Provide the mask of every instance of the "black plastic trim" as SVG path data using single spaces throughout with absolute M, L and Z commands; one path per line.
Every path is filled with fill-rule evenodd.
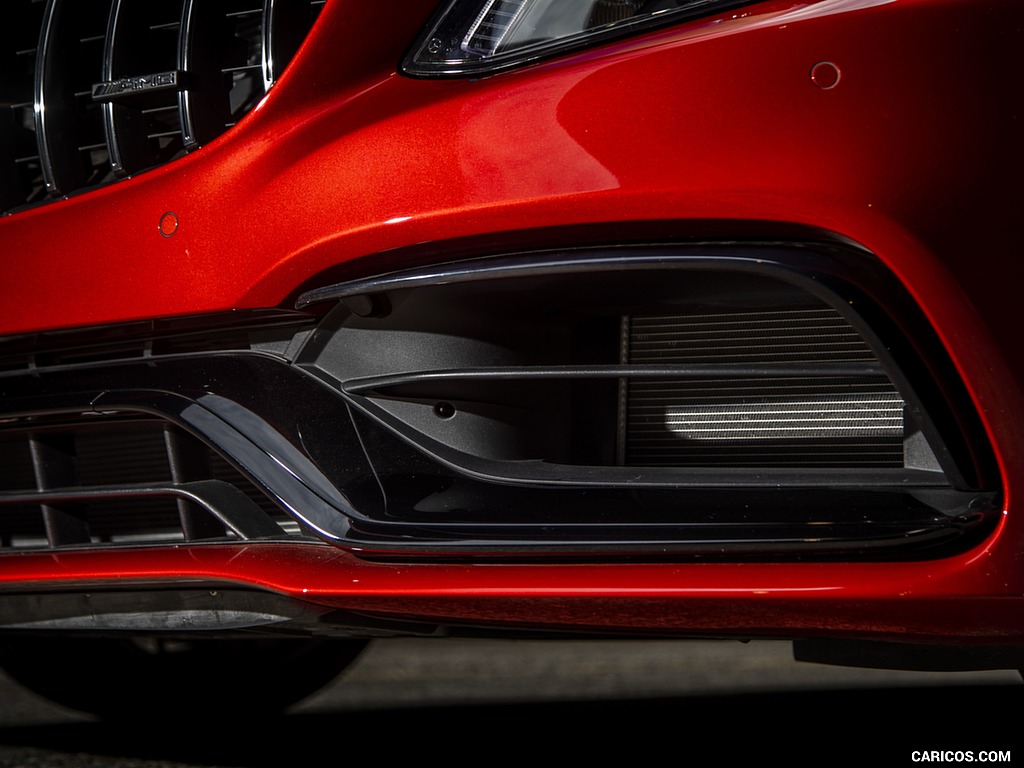
M 373 422 L 352 423 L 342 395 L 299 369 L 273 357 L 257 353 L 224 352 L 41 370 L 0 379 L 7 421 L 145 412 L 179 425 L 217 450 L 302 524 L 329 541 L 380 555 L 568 556 L 599 557 L 630 556 L 740 558 L 788 557 L 897 558 L 937 554 L 982 535 L 999 516 L 991 494 L 961 494 L 960 513 L 945 513 L 929 506 L 927 486 L 907 487 L 905 477 L 890 487 L 863 488 L 835 487 L 837 477 L 826 474 L 817 490 L 803 476 L 793 488 L 780 487 L 779 478 L 764 478 L 761 487 L 705 480 L 693 488 L 643 490 L 637 487 L 511 487 L 458 478 L 412 448 L 400 448 L 394 436 Z M 468 484 L 493 508 L 487 515 L 402 511 L 393 486 L 386 501 L 378 484 L 383 467 L 370 467 L 365 451 L 391 456 L 400 470 L 441 487 Z M 687 505 L 700 514 L 683 513 Z
M 101 359 L 78 361 L 74 351 L 90 331 L 46 334 L 7 341 L 15 360 L 38 342 L 43 351 L 29 351 L 29 365 L 0 374 L 4 423 L 17 429 L 36 420 L 98 418 L 120 413 L 150 414 L 185 430 L 217 451 L 288 513 L 324 539 L 376 557 L 590 558 L 815 559 L 902 559 L 940 556 L 980 541 L 1000 518 L 1000 499 L 987 441 L 978 438 L 979 422 L 965 390 L 926 319 L 895 279 L 870 255 L 840 246 L 669 246 L 523 254 L 417 270 L 333 286 L 314 292 L 313 300 L 334 301 L 460 281 L 513 280 L 544 275 L 688 269 L 771 275 L 821 297 L 845 314 L 882 355 L 882 365 L 924 413 L 937 417 L 935 429 L 949 447 L 947 459 L 951 488 L 938 472 L 717 470 L 557 466 L 457 460 L 422 439 L 410 439 L 363 395 L 371 387 L 399 386 L 403 375 L 354 382 L 353 390 L 299 359 L 234 347 L 204 353 L 198 347 L 171 354 L 147 354 L 136 359 L 117 359 L 121 329 L 104 329 L 94 347 Z M 214 327 L 232 333 L 246 323 L 305 335 L 312 318 L 296 313 L 256 313 L 213 320 Z M 615 377 L 626 368 L 511 369 L 513 375 Z M 180 321 L 167 337 L 198 332 L 203 322 Z M 126 331 L 132 346 L 154 328 L 142 323 Z M 330 326 L 311 333 L 306 347 L 316 348 L 318 335 L 331 336 Z M 491 377 L 494 372 L 475 370 L 467 375 Z

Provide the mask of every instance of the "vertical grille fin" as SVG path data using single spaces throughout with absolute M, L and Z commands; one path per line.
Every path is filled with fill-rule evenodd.
M 96 73 L 101 65 L 106 16 L 100 17 L 95 13 L 99 4 L 96 0 L 47 0 L 38 42 L 34 83 L 35 132 L 46 190 L 51 197 L 60 197 L 83 187 L 100 182 L 108 165 L 105 142 L 102 137 L 100 109 L 91 99 L 90 73 Z
M 145 4 L 123 0 L 114 0 L 110 8 L 103 62 L 102 83 L 113 83 L 121 80 L 142 77 L 152 78 L 158 74 L 176 72 L 178 31 L 180 24 L 180 10 L 178 0 L 158 0 Z M 103 104 L 106 136 L 110 151 L 111 166 L 115 174 L 123 176 L 154 166 L 175 156 L 182 148 L 180 121 L 177 116 L 177 90 L 151 90 L 135 97 L 108 101 Z
M 58 198 L 161 165 L 216 138 L 256 105 L 297 50 L 323 5 L 315 0 L 10 0 L 0 38 L 0 213 Z
M 169 423 L 143 418 L 86 418 L 78 416 L 50 422 L 31 420 L 28 424 L 0 431 L 0 544 L 0 548 L 42 548 L 232 540 L 297 534 L 297 526 L 258 488 L 200 440 Z
M 11 0 L 5 7 L 7 15 L 4 25 L 0 26 L 0 136 L 0 209 L 6 209 L 22 203 L 39 201 L 45 193 L 38 148 L 35 139 L 34 94 L 37 49 L 45 4 L 31 0 Z
M 36 435 L 28 437 L 37 490 L 42 491 L 74 485 L 78 482 L 78 475 L 74 440 L 68 435 Z M 70 544 L 89 543 L 90 531 L 87 517 L 79 505 L 73 503 L 51 504 L 43 503 L 41 509 L 48 542 L 51 547 Z
M 225 38 L 225 18 L 216 4 L 202 0 L 186 0 L 183 7 L 179 37 L 178 67 L 186 76 L 188 85 L 178 94 L 184 145 L 187 149 L 192 150 L 214 138 L 222 132 L 230 113 L 223 82 L 222 63 L 225 53 L 217 44 Z

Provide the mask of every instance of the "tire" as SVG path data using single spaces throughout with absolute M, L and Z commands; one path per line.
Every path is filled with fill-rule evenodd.
M 287 639 L 163 639 L 153 638 L 9 637 L 0 639 L 0 664 L 10 677 L 33 692 L 60 705 L 109 719 L 138 720 L 157 718 L 177 720 L 255 718 L 273 716 L 325 686 L 351 664 L 366 645 L 366 641 L 317 638 Z

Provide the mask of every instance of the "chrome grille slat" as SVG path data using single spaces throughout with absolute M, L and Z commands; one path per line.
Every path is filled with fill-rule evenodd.
M 218 58 L 222 53 L 215 45 L 223 35 L 215 28 L 224 18 L 215 6 L 202 0 L 184 0 L 178 43 L 178 68 L 187 74 L 189 84 L 178 95 L 183 140 L 186 148 L 192 150 L 219 134 L 229 114 L 226 100 L 220 98 L 222 89 L 219 79 L 221 69 Z
M 155 15 L 177 25 L 179 10 L 177 2 L 152 3 L 146 6 L 124 0 L 112 0 L 109 13 L 101 81 L 112 82 L 122 78 L 173 70 L 176 64 L 174 44 L 176 38 L 153 33 L 152 20 Z M 112 169 L 119 176 L 125 176 L 156 164 L 161 154 L 174 154 L 181 148 L 156 145 L 152 142 L 152 122 L 139 106 L 121 103 L 105 102 L 103 106 L 107 141 L 110 147 Z M 167 94 L 164 106 L 176 107 L 175 94 Z
M 81 31 L 98 25 L 96 11 L 104 5 L 105 0 L 47 0 L 40 32 L 34 82 L 34 108 L 36 137 L 46 191 L 52 198 L 61 197 L 100 180 L 109 166 L 105 151 L 99 157 L 85 156 L 80 147 L 94 145 L 102 131 L 101 109 L 83 96 L 89 84 L 82 79 L 97 71 L 101 62 L 102 50 L 88 41 L 102 40 L 103 34 L 82 36 Z
M 108 0 L 11 0 L 0 40 L 0 154 L 0 212 L 8 212 L 74 193 L 169 162 L 213 139 L 232 126 L 259 101 L 298 48 L 320 10 L 320 3 L 304 0 Z M 123 86 L 119 83 L 179 71 L 191 77 L 160 89 L 152 85 Z M 118 84 L 118 96 L 94 95 L 96 85 Z M 280 31 L 271 28 L 276 22 L 285 25 Z

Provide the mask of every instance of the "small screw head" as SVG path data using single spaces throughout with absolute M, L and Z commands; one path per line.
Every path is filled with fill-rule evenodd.
M 443 401 L 435 404 L 433 411 L 438 418 L 445 419 L 450 419 L 455 415 L 456 411 L 455 406 L 448 402 Z

